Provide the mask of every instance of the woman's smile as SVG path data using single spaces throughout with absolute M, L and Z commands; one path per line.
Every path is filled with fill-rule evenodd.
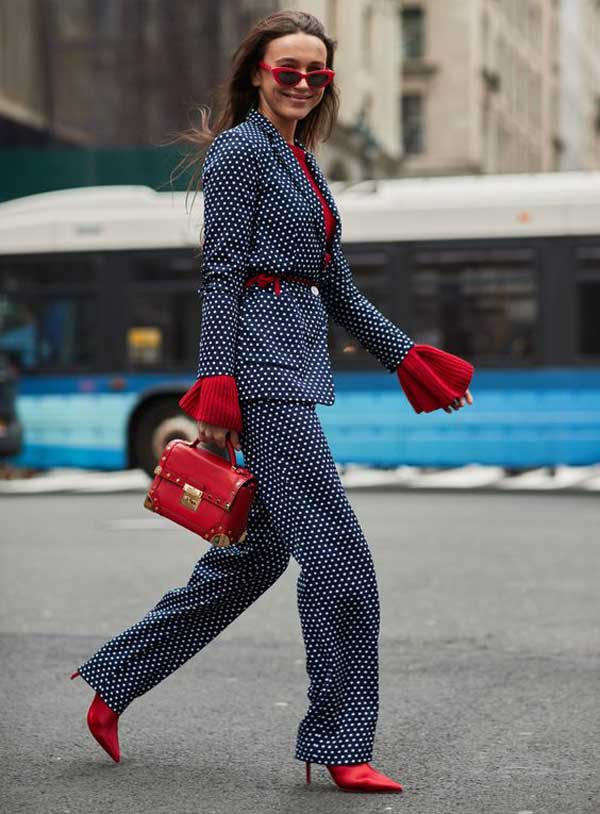
M 310 100 L 313 96 L 302 96 L 284 92 L 282 92 L 282 95 L 294 102 L 303 103 Z

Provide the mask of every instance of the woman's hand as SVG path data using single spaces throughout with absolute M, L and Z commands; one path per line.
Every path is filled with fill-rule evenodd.
M 443 408 L 446 412 L 451 413 L 452 409 L 457 410 L 464 406 L 465 402 L 465 398 L 468 403 L 471 404 L 473 403 L 473 398 L 468 388 L 465 392 L 465 396 L 456 399 L 448 406 Z
M 221 427 L 202 421 L 196 421 L 198 435 L 201 441 L 205 443 L 214 443 L 223 450 L 226 445 L 226 438 L 228 433 L 234 449 L 241 450 L 238 431 Z

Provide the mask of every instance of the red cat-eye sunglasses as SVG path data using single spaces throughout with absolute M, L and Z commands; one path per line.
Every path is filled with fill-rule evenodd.
M 257 64 L 262 68 L 269 70 L 273 75 L 276 82 L 281 86 L 292 87 L 297 85 L 303 77 L 306 78 L 308 85 L 315 88 L 322 88 L 330 84 L 336 72 L 328 68 L 321 69 L 305 73 L 293 68 L 286 66 L 279 66 L 273 67 L 262 61 Z

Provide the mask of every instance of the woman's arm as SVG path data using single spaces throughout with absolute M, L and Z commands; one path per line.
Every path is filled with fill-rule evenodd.
M 259 181 L 259 171 L 255 148 L 233 129 L 221 133 L 213 142 L 206 155 L 202 176 L 204 207 L 204 241 L 202 251 L 202 321 L 197 376 L 232 375 L 234 370 L 239 301 L 242 293 L 251 245 Z
M 233 129 L 218 134 L 206 153 L 202 175 L 202 185 L 204 205 L 204 241 L 202 249 L 202 320 L 196 382 L 184 395 L 179 403 L 183 410 L 197 420 L 242 432 L 242 422 L 234 371 L 239 302 L 242 291 L 251 243 L 259 181 L 259 172 L 255 148 Z
M 376 357 L 390 372 L 394 372 L 415 343 L 412 339 L 390 320 L 383 315 L 359 290 L 353 280 L 350 265 L 340 250 L 334 257 L 324 274 L 324 281 L 321 286 L 322 299 L 329 316 L 357 339 L 365 349 Z
M 454 400 L 464 395 L 470 383 L 474 370 L 472 365 L 460 357 L 427 344 L 418 344 L 387 318 L 360 292 L 353 281 L 350 266 L 340 250 L 341 263 L 334 259 L 325 274 L 325 281 L 321 289 L 324 304 L 329 315 L 350 333 L 391 372 L 396 372 L 403 391 L 416 412 L 430 412 L 439 408 L 447 408 Z
M 242 432 L 243 426 L 236 382 L 233 376 L 222 375 L 197 379 L 193 386 L 182 396 L 178 403 L 185 412 L 197 421 L 202 421 L 215 426 Z

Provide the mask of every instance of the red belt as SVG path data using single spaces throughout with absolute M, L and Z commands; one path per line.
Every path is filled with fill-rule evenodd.
M 261 273 L 246 280 L 244 284 L 246 288 L 253 284 L 257 284 L 261 287 L 264 287 L 274 282 L 275 295 L 279 296 L 281 288 L 280 280 L 285 279 L 291 281 L 300 282 L 309 285 L 314 285 L 313 281 L 309 279 L 297 276 L 285 274 L 276 275 Z
M 281 290 L 280 279 L 285 279 L 290 281 L 299 282 L 309 285 L 315 285 L 312 280 L 298 276 L 285 274 L 271 274 L 259 273 L 244 282 L 245 287 L 249 287 L 250 285 L 257 284 L 261 287 L 265 287 L 274 281 L 274 286 L 275 294 L 278 296 Z M 323 269 L 325 269 L 331 260 L 331 254 L 327 251 L 325 254 Z

